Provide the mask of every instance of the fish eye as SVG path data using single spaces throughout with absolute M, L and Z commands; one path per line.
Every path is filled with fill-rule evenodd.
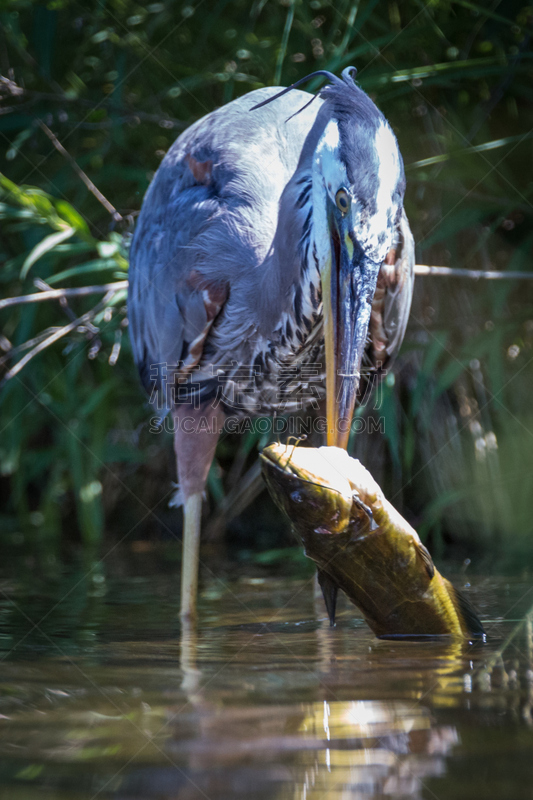
M 347 213 L 350 207 L 350 197 L 348 193 L 345 188 L 341 188 L 337 191 L 335 200 L 337 207 L 343 214 Z
M 293 491 L 290 496 L 291 500 L 294 502 L 299 503 L 303 502 L 303 498 L 300 492 L 298 491 Z

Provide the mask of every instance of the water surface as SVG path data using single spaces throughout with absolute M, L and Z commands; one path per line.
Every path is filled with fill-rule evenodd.
M 487 623 L 488 643 L 378 642 L 351 604 L 340 602 L 337 629 L 330 629 L 321 599 L 314 595 L 312 579 L 234 576 L 220 580 L 210 577 L 204 583 L 198 633 L 179 630 L 176 574 L 139 569 L 106 576 L 101 569 L 71 571 L 54 581 L 5 579 L 0 585 L 0 800 L 32 800 L 43 797 L 61 800 L 133 800 L 275 798 L 281 800 L 319 800 L 349 798 L 533 798 L 533 641 L 530 623 L 516 624 L 533 603 L 533 584 L 524 580 L 478 576 L 470 579 L 469 595 Z M 461 575 L 454 580 L 459 587 L 467 580 Z

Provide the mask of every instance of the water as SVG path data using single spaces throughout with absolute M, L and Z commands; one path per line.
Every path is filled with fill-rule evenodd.
M 88 578 L 82 569 L 41 581 L 31 577 L 0 582 L 0 800 L 88 800 L 105 799 L 194 800 L 374 798 L 486 798 L 533 798 L 533 639 L 530 623 L 516 624 L 533 602 L 533 585 L 528 581 L 480 576 L 469 578 L 471 597 L 487 622 L 488 644 L 378 642 L 350 604 L 341 602 L 337 628 L 332 631 L 309 579 L 234 576 L 222 582 L 210 577 L 204 585 L 199 631 L 181 633 L 177 616 L 176 573 L 141 561 L 135 568 L 93 569 Z

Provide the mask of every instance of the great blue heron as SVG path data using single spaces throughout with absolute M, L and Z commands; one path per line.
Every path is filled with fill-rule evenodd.
M 403 339 L 412 295 L 414 252 L 412 238 L 403 208 L 405 181 L 402 159 L 394 133 L 382 113 L 354 81 L 355 70 L 349 66 L 340 77 L 321 71 L 329 80 L 317 97 L 296 89 L 265 88 L 253 91 L 200 119 L 181 134 L 166 155 L 145 196 L 131 249 L 129 312 L 133 353 L 144 385 L 158 403 L 173 412 L 178 477 L 184 505 L 181 615 L 195 616 L 202 495 L 222 424 L 227 414 L 266 415 L 291 409 L 290 398 L 280 392 L 280 376 L 288 369 L 313 364 L 325 379 L 328 443 L 346 447 L 363 358 L 384 368 Z

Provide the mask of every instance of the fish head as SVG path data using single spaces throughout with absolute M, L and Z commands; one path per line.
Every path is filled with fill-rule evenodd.
M 271 495 L 278 506 L 288 517 L 296 529 L 334 534 L 350 530 L 362 536 L 373 529 L 370 510 L 345 474 L 353 461 L 342 448 L 331 447 L 323 448 L 300 447 L 273 443 L 261 452 L 262 471 Z

